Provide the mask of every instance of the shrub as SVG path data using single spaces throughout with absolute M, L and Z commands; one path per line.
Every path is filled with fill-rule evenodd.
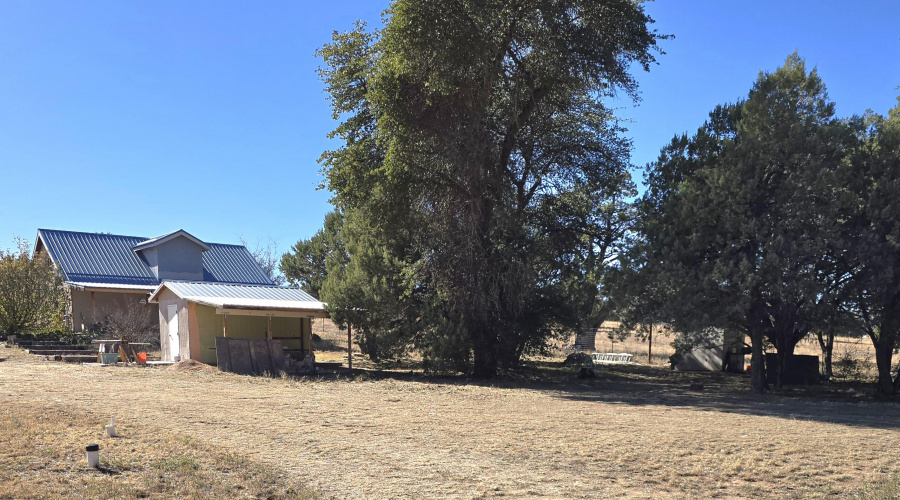
M 68 295 L 61 275 L 51 261 L 43 254 L 31 256 L 28 240 L 16 239 L 17 247 L 15 251 L 0 249 L 0 331 L 8 335 L 37 334 L 65 330 L 65 314 L 68 308 Z

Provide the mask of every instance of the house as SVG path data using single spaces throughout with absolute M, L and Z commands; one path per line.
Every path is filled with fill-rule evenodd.
M 263 338 L 282 337 L 287 347 L 301 354 L 311 354 L 311 318 L 325 316 L 324 305 L 301 290 L 276 286 L 244 246 L 204 242 L 183 230 L 151 238 L 39 229 L 35 245 L 34 255 L 46 253 L 63 275 L 71 298 L 69 321 L 73 331 L 88 331 L 107 314 L 134 304 L 150 308 L 159 323 L 163 360 L 193 359 L 212 364 L 216 362 L 214 337 Z

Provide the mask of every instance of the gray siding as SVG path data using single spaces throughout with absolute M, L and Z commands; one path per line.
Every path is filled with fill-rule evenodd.
M 180 280 L 203 281 L 203 268 L 202 247 L 184 237 L 178 237 L 154 247 L 156 261 L 159 265 L 155 270 L 160 280 Z
M 159 272 L 158 258 L 156 248 L 149 248 L 139 252 L 139 254 L 147 264 L 150 268 L 154 276 L 158 276 Z

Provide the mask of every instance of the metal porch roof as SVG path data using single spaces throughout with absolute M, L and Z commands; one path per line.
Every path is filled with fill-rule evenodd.
M 297 310 L 324 311 L 326 305 L 300 289 L 274 286 L 263 286 L 181 281 L 170 281 L 166 280 L 161 283 L 159 287 L 151 293 L 150 302 L 156 301 L 158 294 L 166 287 L 182 299 L 222 308 L 284 309 Z

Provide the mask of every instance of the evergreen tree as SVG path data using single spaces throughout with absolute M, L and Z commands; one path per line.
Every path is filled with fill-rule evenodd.
M 890 372 L 900 369 L 891 367 L 892 357 L 900 348 L 900 103 L 887 116 L 869 115 L 862 125 L 865 129 L 852 160 L 845 164 L 844 175 L 840 181 L 845 188 L 842 245 L 836 250 L 842 257 L 844 275 L 848 277 L 842 299 L 846 311 L 861 324 L 863 330 L 870 338 L 875 349 L 878 374 L 878 392 L 883 395 L 896 394 L 900 388 L 900 374 L 895 379 Z
M 822 257 L 840 231 L 835 207 L 838 194 L 834 182 L 854 136 L 850 127 L 834 117 L 834 105 L 828 100 L 825 87 L 815 70 L 807 71 L 804 61 L 794 53 L 778 71 L 760 74 L 746 101 L 716 108 L 705 125 L 692 137 L 676 137 L 648 170 L 648 190 L 642 202 L 641 244 L 633 250 L 631 290 L 650 280 L 658 281 L 654 296 L 642 300 L 654 305 L 643 309 L 687 332 L 704 332 L 713 329 L 738 329 L 750 336 L 752 348 L 752 387 L 759 392 L 767 388 L 762 344 L 766 339 L 777 348 L 779 373 L 798 342 L 816 327 L 828 303 L 822 300 L 833 288 L 832 280 L 821 272 Z
M 346 259 L 343 238 L 341 233 L 344 221 L 341 212 L 335 211 L 326 215 L 323 228 L 310 238 L 298 241 L 289 252 L 282 255 L 280 263 L 280 270 L 290 285 L 300 287 L 315 297 L 320 299 L 320 292 L 324 284 L 327 274 L 327 263 L 329 258 Z

